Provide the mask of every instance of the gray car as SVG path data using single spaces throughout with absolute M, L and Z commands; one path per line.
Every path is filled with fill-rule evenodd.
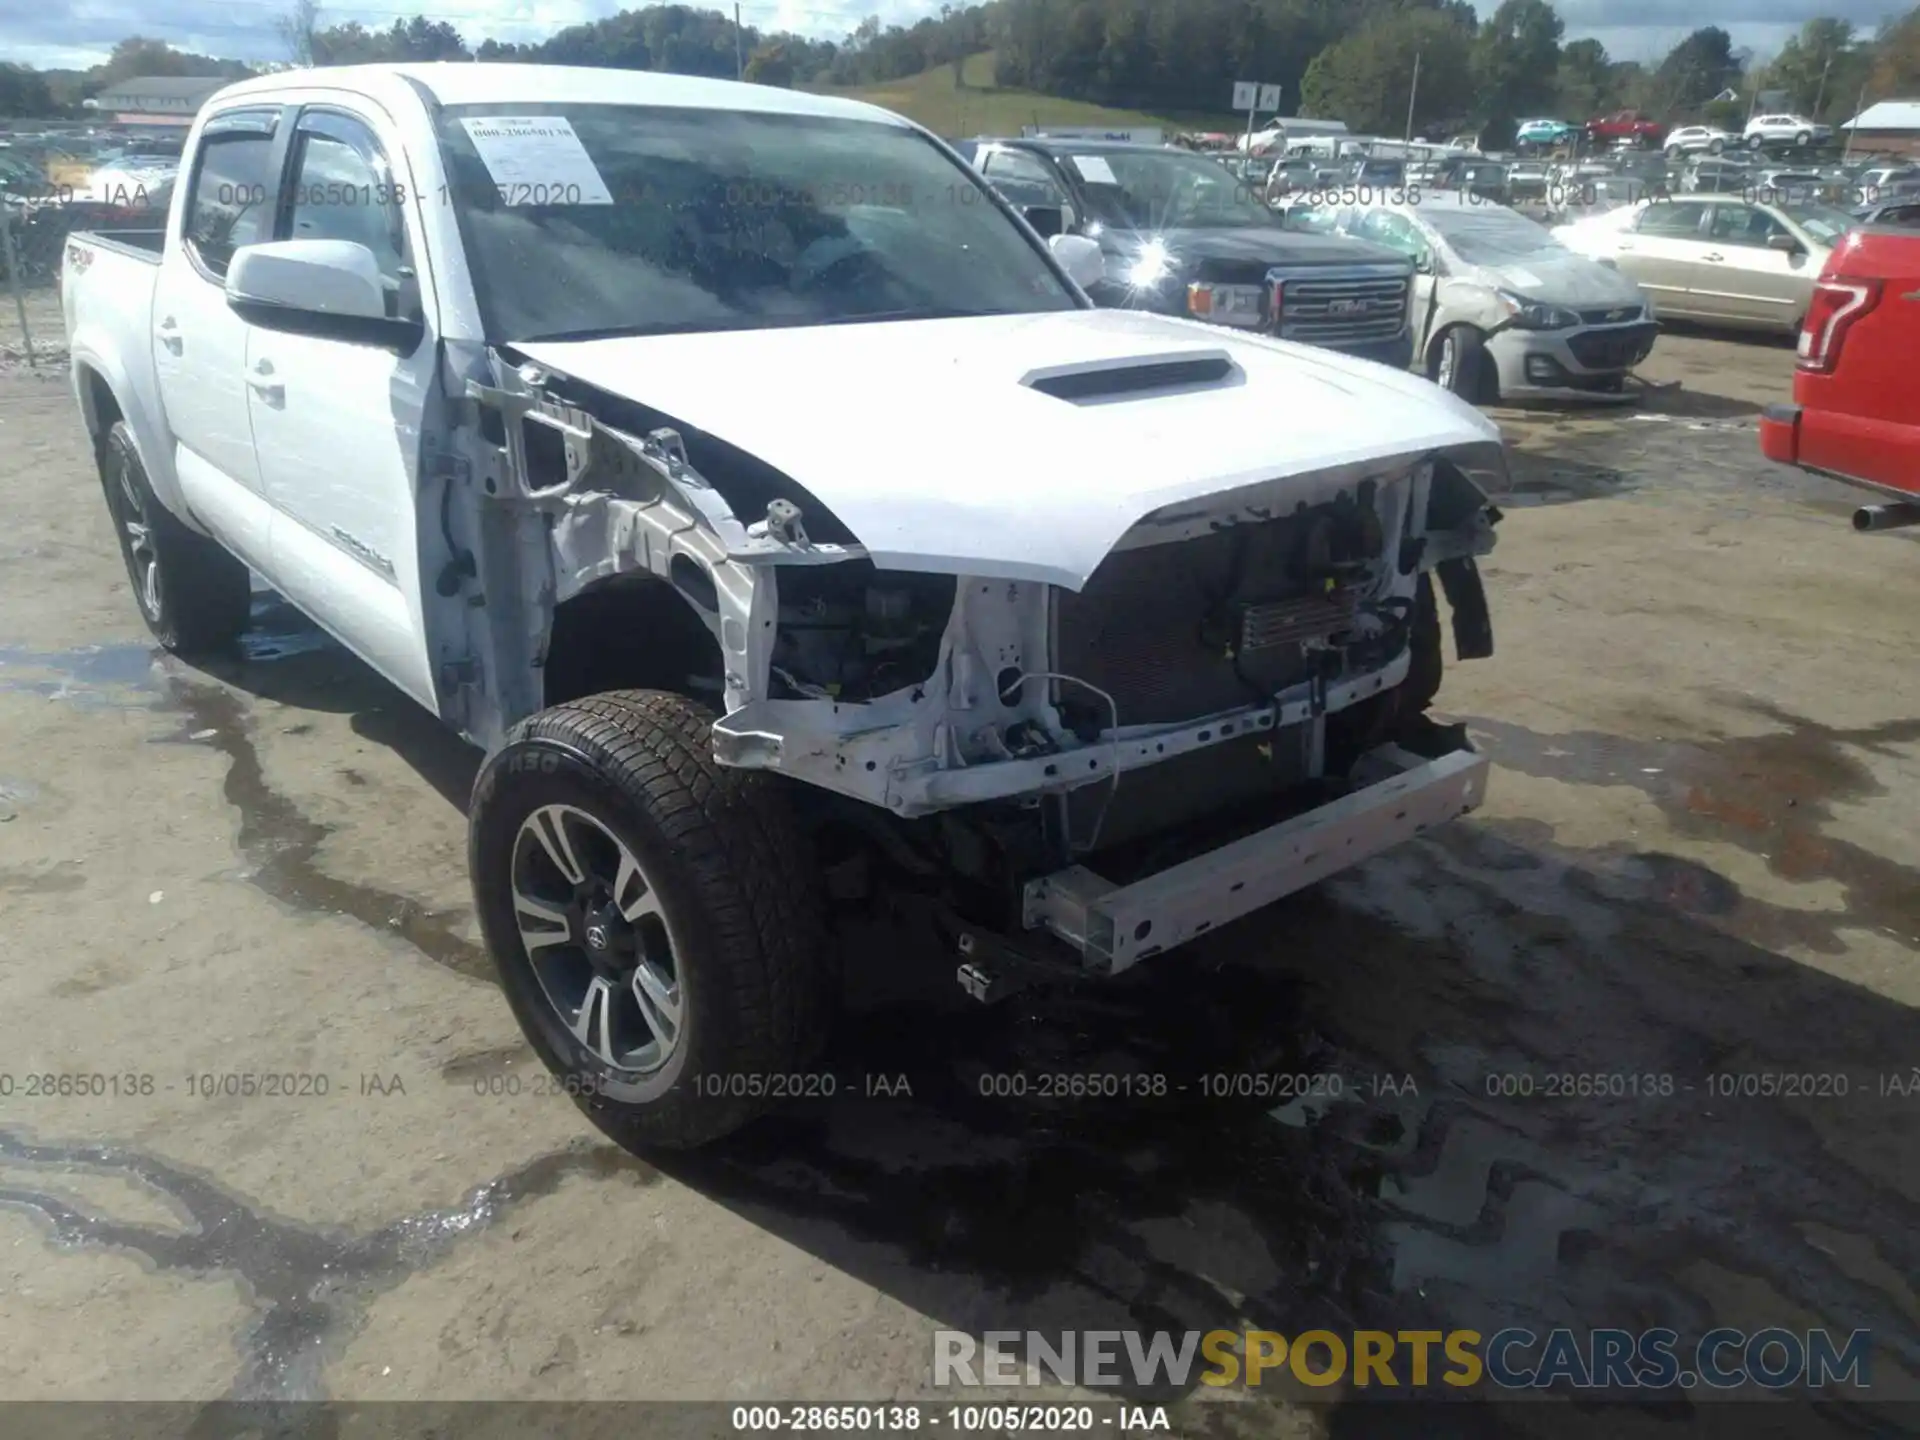
M 1615 266 L 1643 287 L 1661 318 L 1676 317 L 1797 334 L 1807 310 L 1815 282 L 1836 242 L 1859 221 L 1847 212 L 1816 203 L 1771 204 L 1738 194 L 1690 194 L 1674 198 L 1658 198 L 1627 210 L 1592 217 L 1554 231 L 1569 248 Z
M 1514 210 L 1465 192 L 1429 193 L 1416 203 L 1323 208 L 1321 216 L 1296 218 L 1303 229 L 1319 218 L 1345 232 L 1403 252 L 1415 262 L 1415 366 L 1442 386 L 1480 404 L 1513 399 L 1620 399 L 1630 397 L 1625 376 L 1649 354 L 1658 332 L 1647 298 L 1631 278 L 1562 247 L 1547 229 Z

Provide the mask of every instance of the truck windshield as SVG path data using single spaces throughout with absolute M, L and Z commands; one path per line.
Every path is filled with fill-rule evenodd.
M 1276 219 L 1245 182 L 1216 161 L 1189 153 L 1141 148 L 1062 157 L 1081 183 L 1089 207 L 1102 223 L 1137 230 L 1273 226 Z
M 445 196 L 458 217 L 488 338 L 500 342 L 677 333 L 1066 310 L 1081 303 L 970 171 L 904 126 L 836 118 L 610 105 L 489 105 L 446 107 L 439 117 L 439 136 L 449 180 Z

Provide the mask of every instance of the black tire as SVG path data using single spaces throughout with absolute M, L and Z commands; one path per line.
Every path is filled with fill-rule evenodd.
M 1670 160 L 1678 160 L 1683 153 L 1681 147 L 1677 145 L 1669 145 L 1665 151 L 1666 157 Z
M 1489 403 L 1497 397 L 1496 388 L 1490 381 L 1491 362 L 1485 351 L 1483 335 L 1471 326 L 1462 324 L 1448 327 L 1435 341 L 1429 363 L 1429 378 L 1454 394 L 1472 403 Z
M 1724 153 L 1724 141 L 1718 138 L 1710 140 L 1707 148 L 1709 153 L 1713 155 L 1718 155 Z
M 1749 148 L 1755 150 L 1759 150 L 1765 142 L 1765 137 L 1760 134 L 1755 134 L 1748 137 L 1746 142 Z
M 519 724 L 477 777 L 469 813 L 469 870 L 481 928 L 513 1011 L 533 1048 L 594 1123 L 623 1146 L 684 1149 L 712 1142 L 743 1125 L 823 1050 L 839 992 L 825 942 L 824 887 L 812 862 L 808 841 L 777 778 L 720 766 L 712 757 L 712 713 L 684 697 L 647 690 L 597 694 L 540 712 Z M 517 918 L 515 866 L 529 864 L 523 830 L 538 809 L 556 805 L 586 813 L 633 855 L 661 910 L 682 1014 L 672 1049 L 652 1072 L 626 1071 L 605 1062 L 577 1037 L 537 976 Z M 555 945 L 558 963 L 591 963 L 583 946 Z
M 229 650 L 248 624 L 251 599 L 248 567 L 213 540 L 192 530 L 168 511 L 153 491 L 125 421 L 116 421 L 98 442 L 97 461 L 109 514 L 113 522 L 137 606 L 155 638 L 168 651 L 189 656 Z
M 1812 139 L 1811 133 L 1807 131 L 1801 131 L 1796 133 L 1794 143 L 1797 147 L 1804 147 L 1810 144 Z

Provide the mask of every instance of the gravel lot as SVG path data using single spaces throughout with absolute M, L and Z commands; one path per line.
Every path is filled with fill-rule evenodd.
M 541 1077 L 491 982 L 467 901 L 462 808 L 476 756 L 285 607 L 263 596 L 246 658 L 207 672 L 155 655 L 137 619 L 62 371 L 0 372 L 0 1068 L 17 1079 L 0 1112 L 0 1395 L 12 1398 L 884 1398 L 928 1391 L 932 1329 L 1626 1326 L 1871 1329 L 1877 1396 L 1920 1398 L 1920 1097 L 1879 1093 L 1920 1059 L 1920 680 L 1908 622 L 1920 609 L 1920 532 L 1855 537 L 1849 494 L 1758 459 L 1755 412 L 1789 387 L 1788 345 L 1682 333 L 1663 337 L 1644 373 L 1661 388 L 1632 410 L 1497 412 L 1518 456 L 1500 547 L 1487 565 L 1499 655 L 1452 671 L 1440 696 L 1496 759 L 1488 808 L 1468 821 L 1092 993 L 970 1009 L 943 959 L 877 943 L 854 956 L 833 1101 L 792 1106 L 709 1153 L 649 1162 L 611 1149 Z M 1338 1072 L 1347 1096 L 1322 1114 L 1180 1093 L 1158 1102 L 983 1099 L 983 1072 Z M 1219 1434 L 1398 1434 L 1374 1409 L 1268 1393 L 1241 1407 L 1185 1398 L 1176 1413 Z M 1844 1098 L 1724 1097 L 1708 1077 L 1766 1072 L 1846 1076 Z M 1501 1429 L 1553 1435 L 1626 1434 L 1618 1418 L 1526 1404 L 1503 1407 Z M 197 1075 L 323 1075 L 328 1094 L 205 1098 Z M 1556 1074 L 1675 1077 L 1668 1096 L 1548 1097 Z M 24 1077 L 43 1072 L 138 1075 L 121 1094 L 26 1097 Z M 1892 1421 L 1842 1405 L 1820 1421 L 1837 1434 Z M 872 1075 L 907 1077 L 912 1096 L 863 1094 Z M 1674 1395 L 1648 1433 L 1699 1408 Z M 1498 1097 L 1500 1076 L 1530 1076 L 1535 1093 Z

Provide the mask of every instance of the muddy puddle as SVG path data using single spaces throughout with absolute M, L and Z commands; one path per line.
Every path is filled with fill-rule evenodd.
M 238 1341 L 240 1368 L 225 1399 L 232 1401 L 308 1401 L 325 1397 L 323 1370 L 333 1345 L 349 1337 L 369 1302 L 531 1199 L 551 1194 L 571 1176 L 644 1185 L 656 1178 L 649 1166 L 609 1146 L 587 1146 L 546 1154 L 474 1188 L 455 1206 L 405 1215 L 372 1232 L 350 1235 L 278 1219 L 208 1176 L 141 1151 L 116 1145 L 43 1143 L 0 1128 L 0 1206 L 34 1215 L 57 1247 L 105 1249 L 134 1255 L 155 1269 L 239 1282 L 254 1314 Z M 179 1217 L 181 1227 L 122 1221 L 62 1197 L 57 1179 L 75 1173 L 116 1177 L 142 1188 Z M 309 1423 L 326 1418 L 309 1411 Z
M 1884 794 L 1861 755 L 1889 755 L 1920 742 L 1920 720 L 1904 719 L 1854 730 L 1837 730 L 1752 701 L 1739 704 L 1756 722 L 1773 727 L 1762 734 L 1698 740 L 1638 740 L 1589 731 L 1542 735 L 1504 721 L 1472 717 L 1466 722 L 1499 768 L 1584 785 L 1629 786 L 1650 797 L 1679 835 L 1734 845 L 1763 859 L 1771 873 L 1791 883 L 1830 882 L 1842 888 L 1843 905 L 1815 910 L 1792 909 L 1744 896 L 1732 882 L 1696 862 L 1618 849 L 1607 867 L 1629 890 L 1689 912 L 1717 916 L 1738 932 L 1761 943 L 1838 953 L 1847 929 L 1871 929 L 1920 949 L 1920 867 L 1826 834 L 1836 806 Z

